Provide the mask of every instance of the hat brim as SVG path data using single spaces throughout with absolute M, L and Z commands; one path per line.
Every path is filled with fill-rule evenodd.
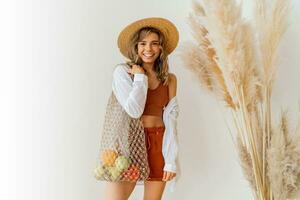
M 152 27 L 158 29 L 164 35 L 165 39 L 165 44 L 166 42 L 165 49 L 166 53 L 169 54 L 175 49 L 178 43 L 179 38 L 179 34 L 177 29 L 175 25 L 173 23 L 166 19 L 162 18 L 153 17 L 151 18 L 147 18 L 136 21 L 130 24 L 123 29 L 119 35 L 118 40 L 118 46 L 120 50 L 120 51 L 124 56 L 128 58 L 128 50 L 129 46 L 128 45 L 134 34 L 142 28 L 145 27 Z

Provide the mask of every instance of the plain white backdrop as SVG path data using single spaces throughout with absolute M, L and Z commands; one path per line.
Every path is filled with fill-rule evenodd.
M 108 1 L 100 0 L 31 0 L 27 1 L 13 0 L 1 7 L 1 20 L 8 19 L 2 26 L 1 45 L 1 71 L 9 73 L 1 73 L 1 87 L 6 86 L 1 94 L 1 120 L 1 136 L 7 133 L 1 149 L 1 182 L 4 186 L 1 199 L 34 200 L 103 200 L 104 183 L 96 181 L 93 176 L 93 169 L 96 164 L 101 131 L 107 99 L 111 91 L 112 71 L 115 64 L 125 61 L 117 49 L 116 40 L 119 32 L 129 23 L 140 18 L 157 16 L 168 18 L 176 24 L 180 33 L 179 45 L 191 38 L 187 20 L 188 14 L 191 10 L 191 1 L 175 0 L 157 0 L 147 1 L 135 0 L 123 1 L 112 0 Z M 222 105 L 201 89 L 195 77 L 184 68 L 176 50 L 169 58 L 171 71 L 177 75 L 178 83 L 178 97 L 181 111 L 178 122 L 182 175 L 174 193 L 165 192 L 164 199 L 181 200 L 246 200 L 251 199 L 251 193 L 241 172 L 236 154 L 225 121 L 229 122 L 226 115 L 222 114 Z M 291 120 L 294 125 L 300 93 L 299 66 L 300 26 L 297 22 L 300 18 L 300 2 L 295 0 L 292 5 L 289 22 L 290 26 L 280 46 L 279 52 L 280 58 L 277 81 L 275 85 L 273 100 L 275 115 L 283 108 L 288 108 Z M 142 200 L 142 186 L 137 186 L 130 200 Z M 244 16 L 251 16 L 251 0 L 244 0 Z

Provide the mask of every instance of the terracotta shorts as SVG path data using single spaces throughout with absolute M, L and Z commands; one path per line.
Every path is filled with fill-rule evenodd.
M 149 173 L 148 181 L 162 181 L 163 176 L 164 160 L 162 152 L 162 146 L 163 136 L 165 128 L 164 126 L 160 127 L 150 127 L 144 128 L 145 132 L 148 157 L 148 161 L 150 170 L 150 175 Z

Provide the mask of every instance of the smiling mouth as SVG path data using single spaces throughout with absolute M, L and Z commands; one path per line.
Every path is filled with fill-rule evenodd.
M 147 58 L 151 58 L 154 57 L 154 54 L 143 54 L 143 56 Z

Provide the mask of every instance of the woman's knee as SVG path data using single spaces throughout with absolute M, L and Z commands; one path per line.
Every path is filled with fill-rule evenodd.
M 108 182 L 106 186 L 105 199 L 106 200 L 128 200 L 128 199 L 130 196 L 135 187 L 136 183 L 130 182 Z
M 162 198 L 166 183 L 167 182 L 159 181 L 147 181 L 145 182 L 144 193 L 144 200 L 161 200 Z

